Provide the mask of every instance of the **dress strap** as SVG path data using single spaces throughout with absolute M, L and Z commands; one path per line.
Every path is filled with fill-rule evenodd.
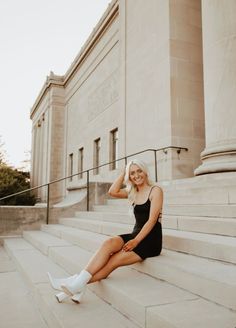
M 156 185 L 152 186 L 149 193 L 148 198 L 149 199 L 151 193 L 153 188 L 157 186 L 154 186 Z

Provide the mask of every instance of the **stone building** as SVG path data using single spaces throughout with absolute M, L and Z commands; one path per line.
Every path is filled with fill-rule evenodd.
M 211 173 L 219 173 L 216 180 L 224 185 L 228 176 L 225 172 L 236 170 L 236 114 L 235 110 L 236 96 L 236 43 L 235 39 L 236 27 L 235 13 L 236 4 L 234 0 L 221 1 L 215 0 L 162 0 L 114 0 L 110 4 L 84 45 L 64 76 L 58 76 L 51 72 L 41 90 L 31 110 L 32 128 L 32 186 L 36 186 L 148 149 L 162 149 L 156 152 L 158 181 L 163 182 L 168 185 L 175 183 L 183 185 L 202 181 L 199 176 L 203 174 L 208 176 L 211 186 Z M 76 189 L 87 181 L 84 173 L 52 186 L 55 201 L 61 200 L 70 189 Z M 124 164 L 124 160 L 112 165 L 108 165 L 90 172 L 90 181 L 111 182 Z M 136 156 L 143 159 L 147 162 L 154 178 L 154 151 L 148 151 Z M 38 196 L 41 200 L 45 200 L 46 190 L 41 189 Z

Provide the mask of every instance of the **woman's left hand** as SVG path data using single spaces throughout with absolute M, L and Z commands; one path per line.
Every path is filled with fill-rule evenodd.
M 123 249 L 125 252 L 130 251 L 131 251 L 138 245 L 138 241 L 136 239 L 132 239 L 130 240 L 126 243 L 124 244 Z

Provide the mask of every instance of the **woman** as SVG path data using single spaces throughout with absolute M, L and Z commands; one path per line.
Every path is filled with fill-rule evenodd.
M 86 284 L 95 282 L 105 278 L 114 270 L 119 267 L 132 264 L 143 261 L 146 258 L 160 255 L 162 247 L 162 230 L 160 221 L 163 199 L 163 193 L 161 188 L 155 185 L 150 181 L 148 171 L 146 166 L 142 161 L 134 160 L 129 163 L 124 171 L 114 182 L 110 188 L 108 194 L 117 198 L 129 198 L 133 206 L 136 223 L 131 234 L 124 234 L 112 237 L 106 240 L 91 259 L 85 268 L 80 274 L 61 280 L 51 280 L 52 285 L 61 284 L 61 288 L 64 292 L 56 295 L 59 302 L 70 294 L 72 300 L 79 303 L 85 289 Z M 126 183 L 126 188 L 122 189 L 123 183 Z

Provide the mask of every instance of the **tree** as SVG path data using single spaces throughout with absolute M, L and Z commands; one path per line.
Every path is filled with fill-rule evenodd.
M 4 142 L 2 142 L 0 135 L 0 198 L 5 197 L 12 194 L 23 191 L 30 188 L 30 173 L 19 170 L 13 168 L 7 164 L 5 159 L 6 157 L 6 153 L 4 149 Z M 36 201 L 35 196 L 29 192 L 26 192 L 19 195 L 14 196 L 0 201 L 0 205 L 34 205 Z
M 8 166 L 2 163 L 0 166 L 0 198 L 25 190 L 30 188 L 30 177 L 29 172 L 25 172 L 19 171 Z M 36 200 L 34 195 L 29 192 L 26 192 L 19 195 L 14 196 L 1 201 L 0 202 L 1 205 L 34 205 Z

